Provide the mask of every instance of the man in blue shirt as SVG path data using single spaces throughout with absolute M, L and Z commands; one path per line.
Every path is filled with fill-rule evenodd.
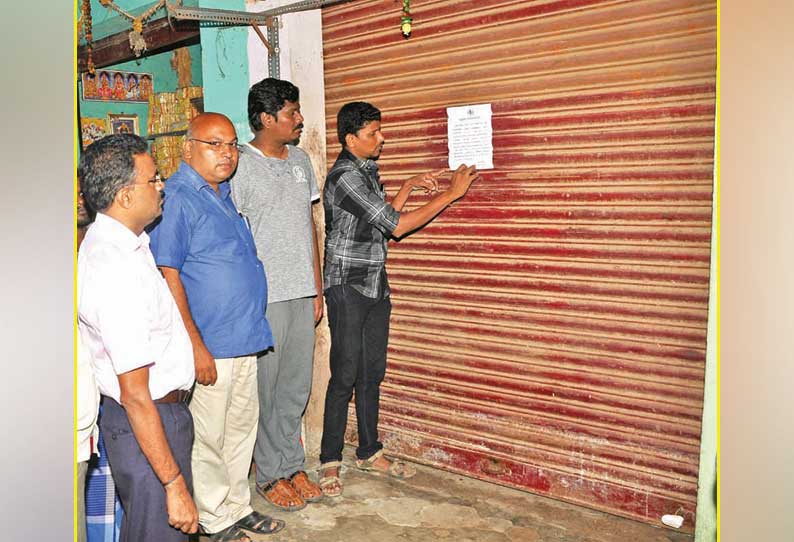
M 214 540 L 250 542 L 243 529 L 257 533 L 270 533 L 283 529 L 284 523 L 254 511 L 251 506 L 248 476 L 257 429 L 258 413 L 257 376 L 257 354 L 272 348 L 273 340 L 265 315 L 267 300 L 267 284 L 263 266 L 257 256 L 253 238 L 245 220 L 234 206 L 227 181 L 237 167 L 238 153 L 236 132 L 228 118 L 218 113 L 204 113 L 190 123 L 183 149 L 183 160 L 177 172 L 168 179 L 162 220 L 151 231 L 151 245 L 155 260 L 173 294 L 192 343 L 197 383 L 189 406 L 195 422 L 195 439 L 191 461 L 194 475 L 194 497 L 199 513 L 199 525 Z

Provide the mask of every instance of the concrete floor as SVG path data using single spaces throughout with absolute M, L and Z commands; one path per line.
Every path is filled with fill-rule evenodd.
M 664 528 L 659 528 L 607 514 L 419 465 L 417 475 L 410 480 L 401 481 L 361 472 L 355 468 L 352 449 L 346 449 L 343 471 L 344 495 L 336 499 L 326 498 L 297 512 L 283 512 L 276 509 L 254 492 L 252 476 L 253 507 L 260 512 L 285 520 L 286 526 L 279 534 L 252 536 L 255 541 L 284 542 L 428 542 L 432 541 L 465 542 L 692 542 L 691 536 Z M 316 471 L 310 471 L 310 476 L 316 481 Z M 209 538 L 201 537 L 201 542 L 208 542 Z

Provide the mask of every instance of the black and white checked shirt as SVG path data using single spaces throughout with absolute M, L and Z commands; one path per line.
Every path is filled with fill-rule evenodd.
M 344 284 L 349 285 L 366 297 L 378 298 L 382 286 L 384 296 L 389 295 L 385 272 L 388 239 L 397 225 L 400 215 L 385 199 L 385 190 L 379 179 L 377 164 L 372 160 L 360 160 L 349 152 L 343 149 L 327 176 L 323 192 L 326 232 L 324 278 L 324 290 L 332 286 Z

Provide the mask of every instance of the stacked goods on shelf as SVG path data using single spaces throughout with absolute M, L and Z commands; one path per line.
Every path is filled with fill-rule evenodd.
M 152 144 L 151 148 L 153 157 L 154 157 L 157 169 L 163 179 L 167 179 L 178 169 L 181 159 L 181 155 L 182 151 L 181 146 L 183 140 L 183 136 L 165 136 L 161 137 L 157 137 Z
M 164 178 L 168 178 L 178 169 L 181 158 L 181 146 L 183 138 L 182 132 L 187 129 L 188 123 L 202 111 L 196 104 L 203 96 L 203 87 L 183 87 L 172 93 L 158 93 L 149 98 L 149 109 L 148 132 L 154 139 L 152 150 L 159 173 Z

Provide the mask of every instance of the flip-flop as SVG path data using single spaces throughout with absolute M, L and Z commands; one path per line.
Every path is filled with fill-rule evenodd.
M 382 449 L 366 459 L 357 459 L 356 464 L 357 468 L 363 471 L 375 474 L 385 475 L 399 479 L 407 479 L 413 477 L 416 473 L 415 467 L 403 461 L 396 459 L 387 459 L 391 462 L 387 469 L 375 468 L 374 463 L 384 454 Z
M 278 532 L 284 528 L 285 524 L 283 520 L 276 519 L 253 510 L 250 514 L 239 520 L 233 525 L 239 528 L 259 534 L 272 534 Z M 275 523 L 274 528 L 272 525 Z
M 327 469 L 337 468 L 337 475 L 325 476 L 321 476 L 318 483 L 325 496 L 332 497 L 338 497 L 342 495 L 343 487 L 339 474 L 341 474 L 341 461 L 333 461 L 321 465 L 318 472 L 322 473 Z M 331 489 L 336 486 L 339 489 Z

